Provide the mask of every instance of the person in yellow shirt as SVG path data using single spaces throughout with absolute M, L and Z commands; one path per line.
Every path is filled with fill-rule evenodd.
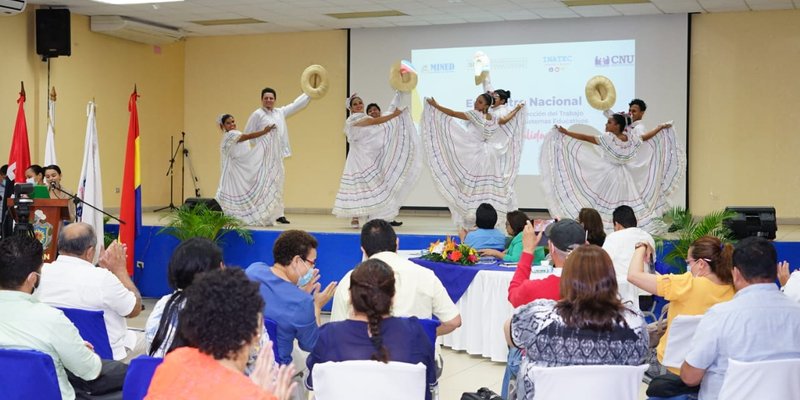
M 653 275 L 644 271 L 644 263 L 651 258 L 653 250 L 647 243 L 637 243 L 628 272 L 628 282 L 647 292 L 660 296 L 670 302 L 667 314 L 667 327 L 656 348 L 658 362 L 663 362 L 664 353 L 672 322 L 677 315 L 702 315 L 713 305 L 731 300 L 734 295 L 732 272 L 733 267 L 732 263 L 733 245 L 725 244 L 718 238 L 711 236 L 703 236 L 691 244 L 686 261 L 688 271 L 682 274 Z M 686 387 L 686 393 L 697 393 L 697 388 Z M 679 369 L 669 368 L 669 372 L 677 376 L 680 372 Z

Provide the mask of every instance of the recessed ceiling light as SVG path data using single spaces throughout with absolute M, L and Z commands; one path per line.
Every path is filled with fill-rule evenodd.
M 185 0 L 92 0 L 98 2 L 117 5 L 123 5 L 144 4 L 160 3 L 175 2 L 181 2 Z
M 387 10 L 383 11 L 356 12 L 335 13 L 325 14 L 325 15 L 335 18 L 340 19 L 372 18 L 384 17 L 403 16 L 407 16 L 407 14 L 401 12 L 396 10 Z

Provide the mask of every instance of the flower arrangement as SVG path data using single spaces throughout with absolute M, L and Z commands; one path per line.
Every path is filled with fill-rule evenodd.
M 456 243 L 451 237 L 447 237 L 445 241 L 437 241 L 431 244 L 428 249 L 428 253 L 421 256 L 421 258 L 438 262 L 444 262 L 465 265 L 475 265 L 479 258 L 477 250 L 467 245 Z

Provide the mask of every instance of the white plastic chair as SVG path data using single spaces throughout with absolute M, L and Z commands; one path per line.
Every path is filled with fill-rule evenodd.
M 534 387 L 534 400 L 590 399 L 595 400 L 638 400 L 640 387 L 644 373 L 648 368 L 648 364 L 636 366 L 602 365 L 582 366 L 547 367 L 532 367 Z M 519 385 L 517 390 L 523 390 Z
M 680 368 L 684 361 L 691 347 L 694 334 L 699 323 L 703 315 L 689 316 L 691 315 L 678 315 L 672 321 L 669 330 L 662 364 L 667 367 Z
M 729 359 L 728 366 L 718 400 L 773 399 L 800 399 L 800 359 L 791 359 L 764 361 L 746 362 Z
M 370 360 L 353 360 L 340 362 L 328 362 L 315 365 L 312 372 L 315 400 L 372 400 L 377 399 L 392 400 L 424 399 L 427 390 L 425 365 L 421 363 L 413 364 L 391 361 L 387 364 L 382 362 Z

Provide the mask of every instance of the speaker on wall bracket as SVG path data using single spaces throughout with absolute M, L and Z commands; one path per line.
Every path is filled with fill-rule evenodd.
M 35 21 L 36 35 L 36 53 L 42 56 L 43 61 L 54 57 L 71 55 L 71 42 L 70 13 L 69 9 L 60 8 L 56 9 L 37 9 Z

